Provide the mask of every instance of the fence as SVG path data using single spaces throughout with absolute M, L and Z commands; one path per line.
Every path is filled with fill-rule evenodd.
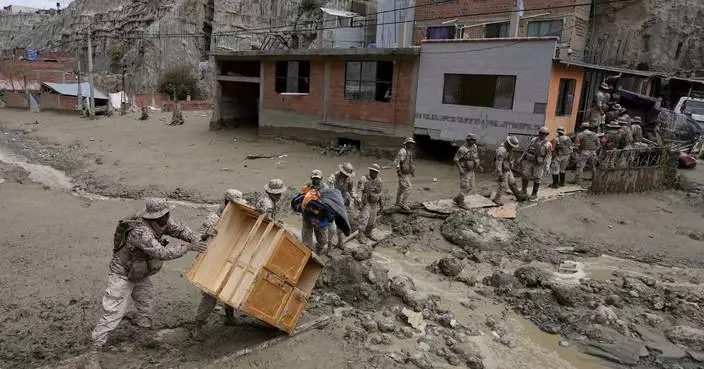
M 599 166 L 590 188 L 591 193 L 624 193 L 649 191 L 661 188 L 667 183 L 667 179 L 671 174 L 674 157 L 674 169 L 676 173 L 678 155 L 672 155 L 667 147 L 645 147 L 617 150 L 602 151 L 599 156 Z

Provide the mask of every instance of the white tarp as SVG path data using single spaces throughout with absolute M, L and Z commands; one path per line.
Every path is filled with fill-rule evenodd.
M 126 93 L 123 91 L 119 91 L 121 92 L 111 93 L 109 95 L 110 104 L 113 109 L 118 110 L 121 108 L 121 104 L 122 102 L 127 103 L 129 102 Z

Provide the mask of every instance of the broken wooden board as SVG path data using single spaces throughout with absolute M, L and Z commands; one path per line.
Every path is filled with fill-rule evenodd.
M 433 212 L 445 214 L 449 214 L 462 209 L 451 199 L 443 199 L 428 201 L 421 203 L 426 210 Z M 465 197 L 465 203 L 468 209 L 477 209 L 498 206 L 494 202 L 487 198 L 479 195 L 474 194 Z
M 509 219 L 514 219 L 517 215 L 518 203 L 514 202 L 506 202 L 504 205 L 497 207 L 487 209 L 487 214 L 494 217 L 498 218 Z

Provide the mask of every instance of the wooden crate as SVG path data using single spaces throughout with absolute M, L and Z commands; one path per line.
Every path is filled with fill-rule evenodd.
M 295 327 L 306 303 L 324 266 L 320 259 L 289 232 L 285 230 L 282 224 L 248 206 L 231 202 L 224 211 L 216 228 L 218 234 L 209 241 L 207 252 L 198 256 L 188 270 L 187 280 L 205 292 L 217 297 L 221 301 L 290 334 Z

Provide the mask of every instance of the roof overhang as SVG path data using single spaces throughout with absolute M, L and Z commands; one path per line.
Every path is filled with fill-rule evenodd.
M 217 60 L 236 60 L 287 59 L 307 59 L 330 58 L 340 58 L 353 57 L 357 58 L 372 57 L 414 57 L 420 54 L 420 47 L 411 47 L 409 48 L 337 48 L 315 49 L 296 49 L 274 50 L 252 50 L 233 52 L 220 52 L 216 51 L 211 54 Z

